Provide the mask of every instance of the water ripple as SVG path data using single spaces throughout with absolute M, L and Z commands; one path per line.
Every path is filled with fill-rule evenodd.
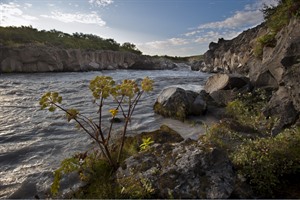
M 52 180 L 52 171 L 59 166 L 61 160 L 72 155 L 76 152 L 80 152 L 92 146 L 91 140 L 84 134 L 76 129 L 73 123 L 67 123 L 63 112 L 50 113 L 39 109 L 38 101 L 42 94 L 49 91 L 58 91 L 63 97 L 63 104 L 68 108 L 75 107 L 82 113 L 93 119 L 97 118 L 94 112 L 98 109 L 93 105 L 91 95 L 88 88 L 89 81 L 97 75 L 102 75 L 111 76 L 117 81 L 124 79 L 140 79 L 147 76 L 155 80 L 155 87 L 153 92 L 145 95 L 136 108 L 136 112 L 128 128 L 129 134 L 136 134 L 143 131 L 147 131 L 156 129 L 162 124 L 167 124 L 179 132 L 185 137 L 196 137 L 201 129 L 199 126 L 192 126 L 175 120 L 165 119 L 160 116 L 153 113 L 152 107 L 158 94 L 163 88 L 175 85 L 189 90 L 200 91 L 208 75 L 197 72 L 187 71 L 146 71 L 118 70 L 116 71 L 90 72 L 80 73 L 48 73 L 26 74 L 1 74 L 0 84 L 0 198 L 33 198 L 38 193 L 40 197 L 44 197 L 44 192 L 49 189 L 49 186 Z M 116 104 L 109 100 L 104 108 L 106 111 L 103 117 L 107 119 L 110 115 L 108 109 Z M 117 133 L 121 129 L 120 125 L 116 125 L 114 129 Z M 103 123 L 107 126 L 108 120 Z

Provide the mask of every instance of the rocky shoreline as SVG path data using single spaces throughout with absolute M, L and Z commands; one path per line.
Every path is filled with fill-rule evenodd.
M 204 61 L 191 63 L 192 69 L 207 72 L 218 72 L 207 80 L 204 90 L 198 94 L 178 88 L 168 88 L 163 90 L 158 97 L 154 105 L 154 113 L 184 121 L 190 115 L 205 115 L 207 109 L 228 106 L 228 103 L 233 101 L 242 95 L 246 96 L 249 108 L 256 106 L 254 101 L 249 100 L 252 98 L 264 101 L 263 109 L 259 111 L 266 120 L 274 118 L 267 137 L 264 133 L 267 126 L 258 128 L 254 119 L 244 124 L 231 116 L 226 116 L 220 120 L 215 129 L 211 129 L 201 138 L 197 141 L 187 140 L 179 142 L 172 140 L 171 134 L 168 141 L 155 143 L 148 152 L 142 152 L 125 160 L 124 165 L 118 169 L 117 174 L 118 183 L 123 187 L 125 193 L 132 195 L 132 191 L 140 191 L 141 196 L 150 194 L 150 197 L 166 198 L 221 198 L 300 198 L 296 188 L 297 183 L 288 176 L 282 178 L 286 183 L 285 187 L 281 182 L 278 187 L 289 192 L 278 192 L 261 195 L 254 187 L 249 185 L 248 174 L 241 175 L 232 162 L 240 154 L 236 153 L 232 158 L 228 157 L 233 149 L 242 147 L 243 141 L 237 141 L 241 138 L 260 141 L 258 138 L 268 137 L 270 141 L 275 141 L 270 144 L 265 143 L 263 148 L 271 148 L 266 151 L 275 152 L 274 156 L 279 158 L 279 147 L 271 147 L 277 141 L 281 141 L 276 136 L 281 132 L 281 140 L 295 130 L 286 128 L 299 126 L 300 100 L 299 86 L 300 82 L 300 19 L 292 19 L 289 24 L 276 34 L 276 45 L 272 47 L 264 47 L 262 57 L 254 56 L 254 44 L 259 37 L 269 31 L 264 24 L 244 32 L 232 40 L 228 41 L 221 39 L 216 43 L 211 43 L 208 50 L 204 55 Z M 264 176 L 269 177 L 267 170 L 253 169 L 257 177 Z M 263 183 L 267 189 L 272 184 L 272 179 Z M 262 162 L 262 165 L 277 165 L 278 159 L 272 163 Z M 267 96 L 261 95 L 255 91 L 265 91 Z M 297 140 L 299 132 L 295 132 L 293 139 Z M 237 105 L 231 104 L 232 108 L 239 109 Z M 288 150 L 284 150 L 283 154 L 287 153 L 293 146 Z M 165 131 L 166 127 L 161 127 L 161 131 Z M 262 151 L 261 159 L 265 159 Z M 253 153 L 261 150 L 257 149 Z M 294 176 L 298 176 L 297 172 Z
M 237 98 L 241 94 L 248 94 L 258 89 L 262 89 L 269 93 L 270 98 L 266 98 L 266 104 L 260 112 L 263 119 L 273 118 L 277 120 L 270 127 L 270 138 L 275 137 L 287 128 L 300 123 L 299 115 L 300 111 L 300 19 L 292 19 L 289 24 L 276 34 L 275 38 L 277 42 L 274 47 L 264 47 L 261 57 L 254 56 L 254 46 L 257 39 L 269 31 L 264 24 L 245 31 L 234 39 L 229 41 L 221 39 L 216 43 L 211 43 L 208 50 L 204 55 L 204 61 L 191 63 L 192 69 L 208 72 L 219 72 L 207 80 L 204 90 L 200 94 L 174 87 L 163 90 L 154 105 L 155 112 L 166 117 L 170 117 L 184 121 L 190 115 L 204 115 L 210 107 L 223 107 Z M 116 172 L 116 179 L 121 186 L 123 193 L 136 198 L 237 198 L 260 198 L 249 185 L 245 177 L 237 174 L 234 166 L 226 153 L 229 148 L 219 148 L 223 145 L 227 146 L 226 142 L 231 141 L 231 135 L 224 134 L 218 142 L 224 142 L 220 145 L 216 145 L 208 138 L 196 141 L 182 139 L 175 131 L 162 126 L 157 135 L 166 135 L 167 140 L 163 141 L 153 138 L 155 143 L 147 152 L 141 152 L 126 159 Z M 82 71 L 112 69 L 176 69 L 179 65 L 165 59 L 142 56 L 126 52 L 75 50 L 67 50 L 54 47 L 25 46 L 16 48 L 0 47 L 0 54 L 1 72 L 47 72 Z M 229 117 L 222 119 L 216 130 L 232 134 L 232 132 L 251 140 L 261 133 L 261 127 L 246 126 Z M 258 138 L 268 137 L 261 134 Z M 136 191 L 140 192 L 134 197 Z

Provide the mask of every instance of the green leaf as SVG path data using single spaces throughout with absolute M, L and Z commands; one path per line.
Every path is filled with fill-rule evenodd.
M 54 112 L 56 109 L 56 107 L 52 106 L 50 106 L 48 110 L 51 112 Z
M 57 101 L 60 105 L 62 101 L 62 98 L 63 97 L 59 96 Z
M 53 92 L 52 95 L 54 98 L 58 97 L 59 96 L 58 92 Z
M 153 142 L 154 144 L 154 141 L 150 138 L 152 137 L 147 137 L 149 138 L 144 138 L 142 139 L 143 143 L 140 145 L 140 149 L 143 150 L 147 150 L 150 146 Z
M 69 123 L 72 119 L 75 119 L 79 113 L 76 109 L 70 109 L 68 110 L 67 111 L 66 116 Z

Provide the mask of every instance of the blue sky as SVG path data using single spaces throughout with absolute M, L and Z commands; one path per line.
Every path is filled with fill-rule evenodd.
M 263 16 L 260 10 L 264 4 L 271 5 L 275 5 L 277 0 L 0 0 L 0 26 L 26 26 L 31 25 L 39 30 L 43 29 L 48 30 L 54 29 L 69 33 L 79 32 L 97 35 L 104 38 L 112 38 L 119 43 L 130 42 L 135 44 L 145 54 L 152 55 L 189 56 L 203 54 L 208 48 L 208 44 L 212 41 L 217 41 L 218 38 L 231 39 L 243 31 L 259 24 L 263 21 Z

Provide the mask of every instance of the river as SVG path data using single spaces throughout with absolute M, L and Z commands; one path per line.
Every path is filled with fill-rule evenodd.
M 81 152 L 91 147 L 91 141 L 86 134 L 76 129 L 73 123 L 68 123 L 64 117 L 62 112 L 57 112 L 51 113 L 44 110 L 40 110 L 38 102 L 43 93 L 50 91 L 58 91 L 63 97 L 63 105 L 68 108 L 77 108 L 80 112 L 93 118 L 96 108 L 92 101 L 92 96 L 88 88 L 89 81 L 97 75 L 102 75 L 111 76 L 117 81 L 124 79 L 138 79 L 148 76 L 155 81 L 154 91 L 144 95 L 136 108 L 135 112 L 128 129 L 130 134 L 135 134 L 145 131 L 155 130 L 162 124 L 166 124 L 177 131 L 185 138 L 189 138 L 196 139 L 199 135 L 203 133 L 203 126 L 194 123 L 182 122 L 175 120 L 164 118 L 154 113 L 152 107 L 159 93 L 163 88 L 171 86 L 177 86 L 199 92 L 208 76 L 208 74 L 188 70 L 178 71 L 165 70 L 161 71 L 123 70 L 118 70 L 114 71 L 61 73 L 12 74 L 0 74 L 0 198 L 32 198 L 36 195 L 41 197 L 45 197 L 45 191 L 49 191 L 49 187 L 53 179 L 52 173 L 59 165 L 61 161 L 77 152 Z M 104 118 L 108 117 L 110 113 L 104 114 Z M 111 103 L 107 101 L 107 106 Z

